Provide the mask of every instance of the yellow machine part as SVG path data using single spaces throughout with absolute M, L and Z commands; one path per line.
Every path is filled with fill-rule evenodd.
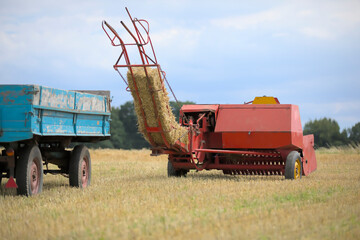
M 255 97 L 255 98 L 252 103 L 253 104 L 279 104 L 279 101 L 274 97 L 270 97 L 264 96 L 262 97 Z

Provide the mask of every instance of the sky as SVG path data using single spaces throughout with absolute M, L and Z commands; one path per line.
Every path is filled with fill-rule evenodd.
M 147 20 L 150 24 L 150 34 L 158 60 L 167 77 L 177 98 L 182 101 L 193 101 L 200 104 L 209 103 L 240 104 L 253 100 L 255 96 L 276 96 L 282 104 L 297 104 L 300 108 L 301 120 L 303 125 L 310 120 L 326 117 L 335 119 L 342 129 L 351 127 L 360 120 L 360 0 L 251 1 L 228 0 L 218 1 L 187 1 L 156 0 L 146 1 L 102 1 L 88 0 L 84 1 L 16 0 L 0 0 L 0 84 L 36 84 L 68 90 L 110 90 L 113 98 L 112 105 L 118 106 L 132 99 L 130 93 L 125 90 L 126 86 L 113 67 L 122 50 L 118 47 L 113 47 L 100 26 L 103 19 L 113 26 L 121 36 L 128 40 L 128 36 L 120 24 L 121 19 L 131 26 L 124 7 L 128 7 L 133 17 Z M 133 61 L 137 61 L 135 51 L 129 50 Z

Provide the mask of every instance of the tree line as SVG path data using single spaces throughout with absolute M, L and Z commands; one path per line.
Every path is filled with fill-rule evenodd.
M 338 124 L 335 120 L 328 118 L 322 118 L 317 120 L 313 120 L 306 123 L 303 130 L 303 135 L 310 134 L 314 134 L 315 147 L 326 147 L 347 145 L 351 144 L 352 145 L 358 145 L 360 142 L 360 122 L 356 123 L 352 128 L 345 129 L 340 132 L 340 128 Z
M 134 105 L 132 101 L 129 101 L 117 107 L 112 107 L 111 116 L 111 136 L 110 140 L 106 140 L 98 143 L 90 144 L 85 144 L 92 148 L 138 149 L 146 148 L 150 148 L 150 146 L 138 131 L 137 124 L 137 117 L 135 113 Z M 352 144 L 360 144 L 360 122 L 356 123 L 352 128 L 345 129 L 340 132 L 340 128 L 338 124 L 335 120 L 328 118 L 322 118 L 320 119 L 312 120 L 306 123 L 303 130 L 303 134 L 314 134 L 315 147 L 325 147 L 338 146 Z M 178 122 L 180 108 L 185 104 L 193 104 L 195 103 L 190 101 L 178 102 L 170 101 L 170 105 Z

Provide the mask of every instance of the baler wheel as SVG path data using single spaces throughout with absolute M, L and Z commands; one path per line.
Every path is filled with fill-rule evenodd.
M 170 160 L 168 160 L 168 164 L 167 169 L 168 177 L 182 177 L 182 176 L 186 177 L 187 171 L 185 170 L 179 169 L 175 169 L 172 164 Z
M 23 195 L 30 196 L 38 194 L 42 192 L 43 180 L 43 165 L 42 158 L 40 150 L 37 145 L 33 145 L 27 147 L 25 151 L 21 154 L 16 167 L 16 182 L 18 186 L 17 192 L 19 195 Z
M 90 185 L 91 179 L 91 160 L 89 151 L 87 147 L 83 145 L 77 145 L 73 150 L 71 154 L 70 162 L 69 167 L 69 182 L 70 186 L 82 188 L 85 188 Z
M 297 151 L 293 151 L 289 153 L 286 159 L 285 170 L 285 179 L 300 179 L 302 175 L 302 164 L 300 155 Z

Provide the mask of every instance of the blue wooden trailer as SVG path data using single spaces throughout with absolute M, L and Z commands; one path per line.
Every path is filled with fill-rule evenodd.
M 85 188 L 90 184 L 91 176 L 91 160 L 89 150 L 82 144 L 76 145 L 72 150 L 68 150 L 71 143 L 96 142 L 110 138 L 110 91 L 70 91 L 57 89 L 36 85 L 0 85 L 0 145 L 2 150 L 0 157 L 0 180 L 5 177 L 9 179 L 4 188 L 16 187 L 18 194 L 30 196 L 41 192 L 43 183 L 43 173 L 62 174 L 69 177 L 70 186 Z M 57 165 L 58 169 L 48 169 L 48 163 Z

